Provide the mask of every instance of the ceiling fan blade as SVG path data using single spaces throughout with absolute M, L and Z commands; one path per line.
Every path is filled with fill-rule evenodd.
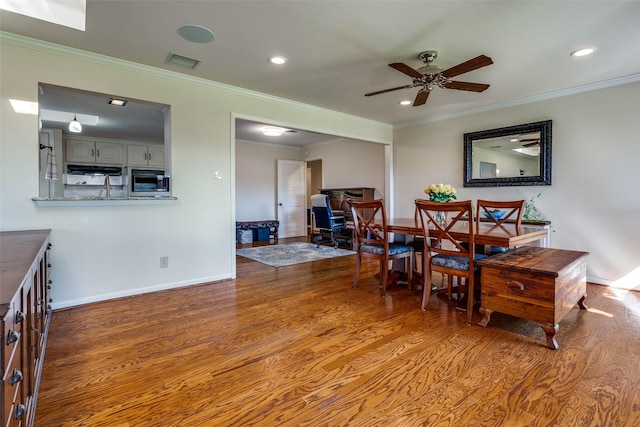
M 492 59 L 484 55 L 481 55 L 457 65 L 446 70 L 440 73 L 447 78 L 449 78 L 465 73 L 472 71 L 479 68 L 493 64 Z
M 538 138 L 523 138 L 525 139 L 520 139 L 519 142 L 538 142 L 541 140 Z
M 432 92 L 428 90 L 421 89 L 418 93 L 413 104 L 413 106 L 419 106 L 425 104 L 429 95 Z
M 416 70 L 403 63 L 391 63 L 393 64 L 389 64 L 389 66 L 405 74 L 415 78 L 422 78 L 423 74 Z
M 389 92 L 402 89 L 411 88 L 416 87 L 416 85 L 410 84 L 411 85 L 406 85 L 387 89 L 369 93 L 365 94 L 365 96 L 371 96 Z
M 523 144 L 523 147 L 526 147 L 539 146 L 539 141 L 537 142 L 532 142 L 527 144 Z
M 475 83 L 458 81 L 449 81 L 443 85 L 448 89 L 452 89 L 469 91 L 476 92 L 482 92 L 491 86 L 488 84 Z

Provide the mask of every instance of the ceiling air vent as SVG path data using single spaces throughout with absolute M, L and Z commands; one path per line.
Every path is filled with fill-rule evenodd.
M 168 57 L 166 58 L 165 63 L 166 63 L 186 68 L 193 69 L 198 65 L 200 61 L 195 59 L 171 53 L 170 53 Z

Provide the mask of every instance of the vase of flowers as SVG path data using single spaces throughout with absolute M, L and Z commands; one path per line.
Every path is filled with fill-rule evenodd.
M 423 191 L 429 196 L 429 200 L 432 201 L 444 203 L 453 200 L 457 199 L 456 193 L 456 189 L 452 186 L 447 184 L 438 183 L 440 184 L 432 184 Z M 435 214 L 435 219 L 440 226 L 444 227 L 446 223 L 446 214 L 444 211 L 440 211 Z
M 457 199 L 456 193 L 457 193 L 455 188 L 448 184 L 438 183 L 440 184 L 432 184 L 423 191 L 429 196 L 429 200 L 437 202 L 446 202 Z

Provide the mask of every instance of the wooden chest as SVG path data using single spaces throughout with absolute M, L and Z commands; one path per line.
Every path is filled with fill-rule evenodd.
M 584 302 L 586 295 L 586 260 L 588 252 L 536 247 L 522 247 L 477 261 L 481 268 L 481 312 L 483 319 L 479 324 L 484 327 L 488 324 L 491 314 L 495 311 L 526 319 L 540 323 L 547 336 L 547 346 L 557 350 L 558 346 L 554 336 L 558 330 L 558 324 L 576 304 L 582 309 L 586 309 Z

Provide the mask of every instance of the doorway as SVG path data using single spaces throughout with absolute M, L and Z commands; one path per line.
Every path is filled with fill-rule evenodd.
M 322 159 L 318 159 L 316 160 L 311 160 L 306 162 L 306 179 L 307 183 L 306 194 L 306 205 L 307 207 L 306 212 L 308 236 L 313 239 L 314 233 L 314 226 L 311 213 L 311 196 L 314 194 L 318 194 L 323 187 Z

